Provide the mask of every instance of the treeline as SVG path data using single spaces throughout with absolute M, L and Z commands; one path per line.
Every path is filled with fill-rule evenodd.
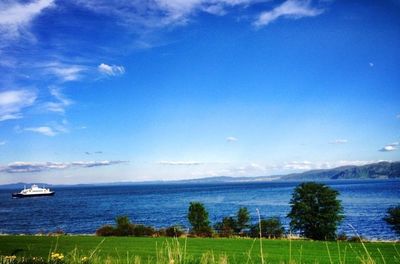
M 280 238 L 284 236 L 285 230 L 279 218 L 274 217 L 263 219 L 258 223 L 250 224 L 250 215 L 247 207 L 240 207 L 235 217 L 224 217 L 212 227 L 208 219 L 208 213 L 202 203 L 196 202 L 192 202 L 189 207 L 188 214 L 188 219 L 192 227 L 189 231 L 178 225 L 171 226 L 166 228 L 157 229 L 153 227 L 140 224 L 136 224 L 131 222 L 128 216 L 118 216 L 115 220 L 115 225 L 105 225 L 96 230 L 96 235 L 101 236 L 122 236 L 153 237 L 161 236 L 174 237 L 179 237 L 183 235 L 199 237 L 231 237 L 235 236 L 248 237 L 255 237 L 276 238 Z M 262 231 L 260 234 L 260 225 Z
M 346 234 L 341 234 L 337 235 L 336 231 L 338 226 L 344 217 L 341 202 L 337 198 L 338 192 L 323 184 L 312 182 L 299 184 L 294 190 L 290 203 L 291 209 L 287 216 L 290 220 L 290 230 L 285 230 L 281 222 L 279 217 L 261 218 L 258 213 L 259 221 L 256 223 L 250 223 L 250 213 L 246 207 L 239 208 L 235 216 L 226 216 L 212 226 L 205 206 L 199 202 L 191 202 L 188 209 L 187 218 L 192 228 L 186 231 L 180 226 L 173 226 L 161 229 L 156 229 L 150 226 L 132 223 L 127 216 L 120 216 L 116 218 L 115 225 L 104 225 L 95 232 L 100 236 L 161 236 L 178 237 L 184 235 L 202 237 L 229 237 L 236 236 L 249 237 L 280 238 L 287 234 L 295 233 L 306 238 L 317 240 L 348 240 Z M 387 215 L 383 218 L 393 229 L 396 233 L 400 235 L 400 206 L 388 208 Z M 357 236 L 356 240 L 362 239 Z

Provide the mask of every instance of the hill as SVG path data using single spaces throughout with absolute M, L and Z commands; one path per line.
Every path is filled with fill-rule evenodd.
M 280 177 L 281 180 L 328 180 L 351 179 L 389 179 L 400 178 L 400 162 L 399 161 L 395 162 L 382 162 L 364 165 L 362 166 L 344 166 L 331 169 L 319 170 L 314 170 L 301 173 L 292 174 L 286 175 Z

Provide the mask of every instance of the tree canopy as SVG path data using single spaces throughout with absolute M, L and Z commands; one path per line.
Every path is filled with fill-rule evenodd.
M 287 216 L 291 219 L 290 226 L 293 231 L 298 231 L 304 236 L 316 240 L 330 240 L 335 239 L 337 227 L 343 218 L 342 212 L 343 212 L 340 200 L 336 199 L 339 193 L 335 190 L 323 184 L 312 182 L 302 183 L 295 188 L 290 202 L 291 210 Z
M 212 235 L 212 230 L 210 226 L 210 222 L 209 220 L 208 213 L 203 204 L 199 202 L 191 202 L 188 211 L 188 219 L 190 223 L 192 226 L 192 231 L 195 235 L 204 236 L 208 236 Z

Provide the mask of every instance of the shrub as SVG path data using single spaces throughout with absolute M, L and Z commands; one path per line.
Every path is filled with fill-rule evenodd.
M 347 241 L 348 239 L 347 235 L 344 233 L 340 233 L 340 235 L 339 233 L 336 239 L 336 240 L 341 241 Z
M 205 226 L 201 228 L 200 228 L 196 234 L 194 235 L 201 237 L 212 237 L 214 233 L 212 228 L 209 226 Z
M 99 236 L 113 236 L 115 232 L 115 228 L 113 226 L 109 225 L 105 225 L 96 230 L 96 235 Z
M 283 235 L 285 231 L 279 218 L 277 217 L 272 217 L 270 218 L 261 220 L 260 224 L 255 224 L 251 227 L 250 232 L 251 236 L 254 237 L 258 237 L 260 236 L 259 225 L 261 225 L 261 235 L 262 237 L 271 238 L 281 238 Z
M 165 235 L 169 237 L 178 237 L 182 236 L 184 232 L 183 231 L 180 226 L 172 226 L 165 229 Z
M 133 225 L 133 230 L 132 235 L 139 237 L 146 236 L 153 236 L 155 233 L 155 229 L 149 226 L 141 225 Z
M 388 208 L 386 215 L 383 219 L 386 221 L 397 234 L 398 235 L 400 235 L 400 205 L 396 205 L 398 206 Z
M 116 224 L 114 235 L 119 236 L 129 236 L 134 234 L 134 226 L 130 221 L 128 217 L 129 216 L 117 216 L 115 220 Z
M 353 242 L 358 243 L 365 241 L 364 237 L 360 236 L 351 236 L 353 237 L 349 237 L 347 241 L 349 242 Z
M 223 222 L 218 222 L 214 227 L 215 229 L 221 237 L 229 237 L 235 234 L 238 229 L 237 224 L 237 220 L 232 217 L 224 217 L 222 221 Z

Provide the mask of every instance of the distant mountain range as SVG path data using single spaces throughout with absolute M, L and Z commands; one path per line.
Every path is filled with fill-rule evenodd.
M 191 184 L 224 183 L 256 182 L 277 181 L 320 181 L 333 180 L 356 179 L 400 179 L 400 161 L 394 162 L 381 162 L 369 164 L 361 166 L 345 166 L 329 169 L 312 170 L 300 173 L 296 173 L 285 175 L 268 176 L 248 177 L 232 177 L 228 176 L 210 177 L 186 180 L 168 181 L 127 182 L 102 183 L 100 184 L 78 184 L 73 186 L 101 186 L 110 185 L 114 186 L 121 185 L 132 185 L 155 184 Z M 19 183 L 0 185 L 1 189 L 19 189 L 24 185 L 28 187 L 32 184 L 30 183 Z M 41 186 L 55 186 L 55 185 L 42 183 L 35 183 Z M 57 185 L 58 186 L 69 186 L 67 185 Z

